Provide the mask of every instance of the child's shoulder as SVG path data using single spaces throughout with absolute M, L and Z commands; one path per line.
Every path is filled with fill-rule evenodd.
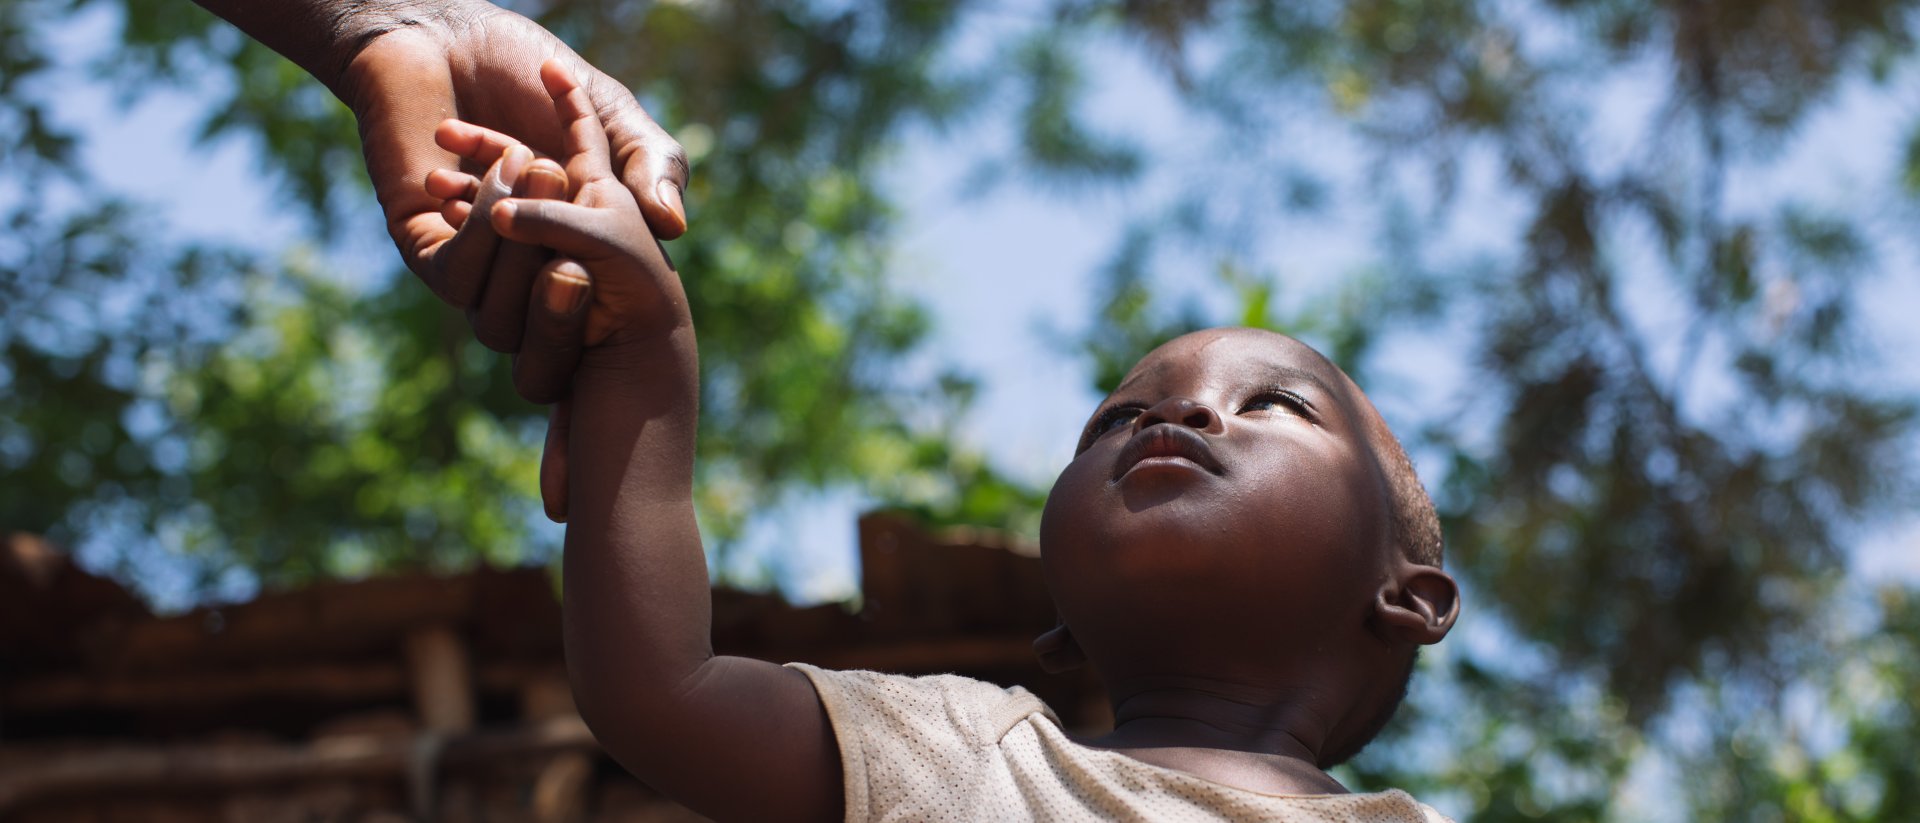
M 1036 696 L 1020 686 L 1007 687 L 967 677 L 948 674 L 912 676 L 861 670 L 832 670 L 801 663 L 787 664 L 807 675 L 812 682 L 837 732 L 867 734 L 876 731 L 925 735 L 942 726 L 971 744 L 998 740 L 1012 727 L 1036 714 L 1057 725 L 1057 716 Z

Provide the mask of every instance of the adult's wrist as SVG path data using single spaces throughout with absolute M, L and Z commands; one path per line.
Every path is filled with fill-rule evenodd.
M 367 79 L 366 72 L 355 69 L 373 46 L 390 37 L 408 38 L 421 45 L 431 44 L 443 50 L 434 59 L 449 59 L 445 51 L 461 30 L 481 23 L 491 16 L 507 13 L 487 0 L 318 0 L 330 6 L 345 7 L 332 23 L 327 49 L 319 67 L 307 68 L 344 103 L 359 113 L 361 84 Z
M 402 31 L 417 31 L 444 41 L 453 31 L 502 11 L 487 0 L 256 0 L 194 0 L 198 4 L 304 69 L 351 106 L 351 92 L 346 86 L 349 66 L 367 47 L 385 35 Z

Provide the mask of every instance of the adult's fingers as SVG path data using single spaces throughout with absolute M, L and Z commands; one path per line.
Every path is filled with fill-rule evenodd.
M 473 202 L 478 195 L 481 179 L 465 173 L 446 169 L 436 169 L 428 173 L 425 187 L 429 194 L 443 199 L 441 214 L 449 225 L 457 232 L 471 215 Z
M 448 169 L 436 169 L 429 172 L 425 181 L 425 187 L 428 193 L 438 198 L 471 201 L 478 196 L 480 178 L 466 173 Z
M 549 425 L 540 468 L 540 491 L 546 515 L 554 522 L 566 523 L 568 514 L 568 491 L 567 458 L 570 440 L 571 406 L 570 401 L 563 399 L 554 404 L 550 413 Z
M 433 135 L 436 145 L 459 156 L 470 165 L 476 168 L 487 168 L 502 157 L 511 148 L 524 142 L 501 132 L 461 120 L 449 118 L 442 121 L 435 129 Z
M 496 245 L 482 298 L 467 314 L 477 340 L 496 351 L 509 353 L 519 351 L 528 317 L 529 293 L 537 274 L 550 255 L 547 250 L 538 246 L 503 240 Z M 542 199 L 565 197 L 568 181 L 560 168 L 550 160 L 535 160 L 522 174 L 513 194 L 519 197 Z
M 659 126 L 643 109 L 628 89 L 607 75 L 583 63 L 575 67 L 575 75 L 591 100 L 611 144 L 613 168 L 623 183 L 634 195 L 653 235 L 661 239 L 670 240 L 684 235 L 688 225 L 683 196 L 690 178 L 690 167 L 685 149 Z
M 514 382 L 516 390 L 523 398 L 538 404 L 554 403 L 566 395 L 582 352 L 592 285 L 591 278 L 586 269 L 570 259 L 558 258 L 543 267 L 536 285 L 538 295 L 526 319 L 526 332 L 522 348 L 514 360 Z
M 557 116 L 564 124 L 564 158 L 569 174 L 577 184 L 585 184 L 605 177 L 611 173 L 609 139 L 589 97 L 564 61 L 555 58 L 541 65 L 542 81 L 554 104 Z
M 446 200 L 442 207 L 441 213 L 446 222 L 456 231 L 461 228 L 472 213 L 472 203 L 461 200 Z

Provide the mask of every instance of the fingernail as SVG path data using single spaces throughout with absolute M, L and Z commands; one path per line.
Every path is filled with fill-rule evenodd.
M 533 160 L 532 152 L 523 146 L 513 146 L 506 151 L 502 159 L 499 179 L 502 184 L 510 188 L 516 184 L 529 163 Z
M 536 167 L 527 175 L 526 196 L 531 198 L 546 199 L 563 197 L 567 186 L 564 176 L 555 173 L 550 169 Z
M 558 314 L 572 314 L 580 309 L 588 297 L 588 281 L 578 276 L 555 269 L 551 276 L 551 281 L 545 295 L 545 302 L 549 311 Z
M 656 194 L 661 203 L 669 209 L 679 220 L 683 231 L 688 224 L 681 193 L 679 187 L 670 181 L 663 180 L 656 186 Z
M 495 203 L 492 208 L 491 221 L 497 226 L 504 223 L 510 223 L 515 217 L 517 210 L 517 205 L 508 199 Z

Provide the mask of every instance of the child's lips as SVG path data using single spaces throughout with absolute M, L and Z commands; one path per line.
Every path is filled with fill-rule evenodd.
M 1138 433 L 1125 444 L 1115 461 L 1111 479 L 1117 481 L 1142 462 L 1150 460 L 1156 463 L 1186 461 L 1214 475 L 1224 475 L 1224 469 L 1212 453 L 1203 436 L 1190 428 L 1167 423 L 1149 426 Z

